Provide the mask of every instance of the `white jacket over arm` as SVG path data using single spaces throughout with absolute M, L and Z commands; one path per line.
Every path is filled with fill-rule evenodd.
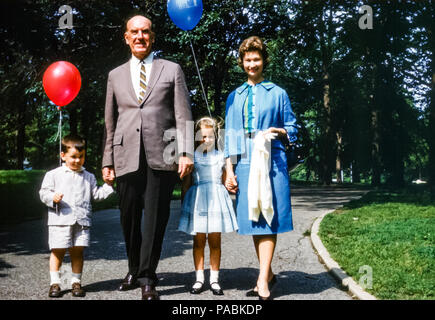
M 269 225 L 271 225 L 274 213 L 273 204 L 273 197 L 269 173 L 270 169 L 270 158 L 271 140 L 277 135 L 273 133 L 267 134 L 263 132 L 258 132 L 254 140 L 254 146 L 251 158 L 251 162 L 249 174 L 248 193 L 248 204 L 249 220 L 258 222 L 260 214 L 261 213 Z

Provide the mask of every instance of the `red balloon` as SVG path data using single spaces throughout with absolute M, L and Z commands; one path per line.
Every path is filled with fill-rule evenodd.
M 49 99 L 59 107 L 67 105 L 76 97 L 80 90 L 81 86 L 81 77 L 77 68 L 72 64 L 66 61 L 57 61 L 50 65 L 45 72 L 43 76 L 43 87 Z

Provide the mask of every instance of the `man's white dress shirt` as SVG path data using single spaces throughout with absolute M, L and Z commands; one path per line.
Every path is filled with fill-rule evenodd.
M 141 90 L 140 83 L 141 61 L 133 55 L 130 61 L 130 68 L 131 78 L 134 90 L 137 97 L 139 100 Z M 153 58 L 154 60 L 154 53 L 152 52 L 142 61 L 144 61 L 146 70 L 146 79 L 145 84 L 148 86 L 149 81 L 151 73 Z

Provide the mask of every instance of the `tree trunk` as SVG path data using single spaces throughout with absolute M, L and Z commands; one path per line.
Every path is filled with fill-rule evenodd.
M 325 139 L 323 139 L 322 154 L 323 159 L 321 164 L 322 168 L 321 179 L 323 184 L 329 185 L 331 182 L 331 174 L 332 172 L 330 164 L 331 156 L 331 151 L 332 147 L 331 142 L 334 141 L 330 138 L 332 129 L 331 128 L 331 114 L 330 97 L 330 93 L 329 74 L 326 70 L 325 63 L 324 66 L 324 74 L 323 78 L 324 82 L 323 91 L 323 105 L 326 113 L 325 126 L 324 128 L 325 132 Z
M 339 184 L 343 183 L 342 178 L 342 157 L 343 149 L 342 140 L 342 136 L 341 132 L 337 131 L 336 134 L 337 140 L 337 144 L 336 163 L 336 179 Z
M 429 147 L 429 181 L 431 188 L 431 192 L 434 197 L 435 195 L 435 72 L 432 72 L 432 85 L 430 98 L 431 100 L 429 110 L 429 128 L 428 133 L 429 133 L 428 137 Z M 433 54 L 432 63 L 432 70 L 435 70 L 435 54 Z
M 359 167 L 357 161 L 353 161 L 352 164 L 352 183 L 360 183 L 361 181 L 360 176 L 360 172 Z
M 379 65 L 374 65 L 373 72 L 373 76 L 371 86 L 370 104 L 371 114 L 371 126 L 372 136 L 371 151 L 372 171 L 371 184 L 375 186 L 380 185 L 381 181 L 381 165 L 380 142 L 380 122 L 379 115 L 380 117 L 379 98 L 383 92 L 378 92 L 379 88 L 379 82 L 380 74 Z M 367 49 L 368 53 L 369 51 L 368 47 Z
M 372 114 L 371 122 L 371 126 L 373 134 L 372 147 L 372 179 L 371 183 L 376 186 L 380 184 L 381 164 L 380 166 L 380 145 L 379 122 L 379 110 L 373 110 L 371 116 Z
M 25 155 L 24 152 L 25 143 L 26 115 L 26 103 L 24 99 L 20 99 L 18 107 L 18 121 L 17 140 L 16 151 L 17 161 L 16 168 L 19 170 L 24 170 L 23 163 Z
M 431 193 L 432 197 L 435 197 L 435 24 L 434 19 L 435 13 L 435 9 L 432 8 L 432 14 L 431 27 L 428 31 L 429 38 L 432 56 L 431 63 L 431 70 L 432 77 L 430 97 L 429 114 L 428 134 L 429 154 L 429 162 L 428 166 L 429 172 L 429 180 Z
M 321 182 L 325 185 L 329 185 L 331 182 L 332 173 L 334 170 L 334 155 L 333 157 L 334 141 L 331 117 L 332 113 L 331 104 L 330 74 L 328 69 L 331 64 L 332 58 L 332 39 L 333 35 L 332 4 L 327 1 L 326 6 L 329 10 L 329 14 L 326 23 L 327 29 L 320 30 L 320 44 L 322 59 L 323 89 L 323 105 L 325 113 L 324 126 L 324 132 L 325 136 L 322 140 L 321 157 L 320 155 L 321 163 Z M 324 23 L 321 18 L 320 23 Z

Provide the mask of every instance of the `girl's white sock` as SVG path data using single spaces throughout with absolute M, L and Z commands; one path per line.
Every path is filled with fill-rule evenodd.
M 193 286 L 193 288 L 198 289 L 201 287 L 204 282 L 205 279 L 204 274 L 204 270 L 196 270 L 196 282 L 201 282 L 199 283 L 195 283 Z
M 210 270 L 210 284 L 213 289 L 220 289 L 219 282 L 219 270 L 215 271 L 214 270 Z

